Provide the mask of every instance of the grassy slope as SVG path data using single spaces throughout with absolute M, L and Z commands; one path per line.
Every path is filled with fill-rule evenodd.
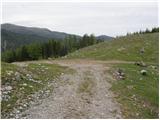
M 139 61 L 143 60 L 145 62 L 151 62 L 156 68 L 156 69 L 151 67 L 154 67 L 150 65 L 147 67 L 141 67 L 131 64 L 115 64 L 111 70 L 111 74 L 116 71 L 117 68 L 120 68 L 124 70 L 126 75 L 126 79 L 114 82 L 112 88 L 111 88 L 117 95 L 117 101 L 122 104 L 122 110 L 125 118 L 158 118 L 159 97 L 158 93 L 159 89 L 158 82 L 159 84 L 158 71 L 158 40 L 159 38 L 158 33 L 153 33 L 151 34 L 131 35 L 129 36 L 117 38 L 115 40 L 111 41 L 104 42 L 96 45 L 81 49 L 81 50 L 75 52 L 68 55 L 67 58 L 82 58 L 104 60 L 116 60 L 135 61 Z M 146 69 L 148 71 L 147 76 L 143 76 L 139 73 L 142 69 Z M 143 55 L 141 55 L 139 51 L 143 46 L 145 51 Z
M 126 74 L 126 78 L 125 80 L 121 80 L 114 82 L 113 82 L 111 90 L 113 90 L 117 97 L 118 102 L 119 102 L 123 105 L 122 109 L 123 113 L 126 118 L 158 118 L 159 96 L 159 83 L 158 70 L 158 66 L 156 69 L 151 66 L 146 67 L 148 68 L 143 68 L 135 65 L 133 64 L 117 64 L 119 65 L 114 65 L 111 71 L 112 74 L 117 68 L 119 68 L 123 69 L 125 74 Z M 146 76 L 141 75 L 140 72 L 142 69 L 146 69 L 148 71 Z
M 129 36 L 117 38 L 116 39 L 112 41 L 108 41 L 95 45 L 85 48 L 75 52 L 68 55 L 67 58 L 87 58 L 103 60 L 118 60 L 135 61 L 142 60 L 150 62 L 158 62 L 158 33 L 154 33 L 150 34 L 132 35 Z M 144 47 L 145 52 L 143 56 L 141 55 L 140 54 L 140 49 L 142 48 Z
M 25 67 L 20 67 L 12 64 L 6 63 L 2 63 L 2 69 L 1 73 L 2 83 L 2 87 L 5 86 L 11 86 L 12 88 L 11 92 L 6 95 L 7 97 L 9 94 L 10 98 L 8 101 L 4 100 L 2 100 L 2 109 L 1 114 L 2 112 L 2 118 L 8 118 L 13 117 L 9 115 L 15 107 L 16 108 L 20 108 L 18 107 L 22 106 L 22 108 L 24 103 L 29 103 L 28 98 L 32 96 L 32 94 L 41 90 L 45 89 L 45 91 L 49 90 L 51 91 L 53 87 L 46 87 L 50 85 L 50 81 L 57 80 L 57 78 L 61 73 L 71 71 L 65 67 L 62 67 L 58 65 L 54 64 L 40 64 L 32 63 Z

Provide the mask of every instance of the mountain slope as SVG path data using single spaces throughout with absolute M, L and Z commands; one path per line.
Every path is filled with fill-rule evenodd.
M 114 38 L 106 35 L 99 35 L 101 36 L 97 36 L 96 39 L 102 40 L 106 41 L 104 40 L 112 40 Z
M 158 64 L 158 33 L 148 33 L 150 34 L 145 34 L 131 35 L 114 39 L 112 41 L 108 41 L 91 46 L 80 50 L 75 52 L 68 55 L 67 58 L 87 58 L 103 60 L 122 60 L 133 61 L 137 61 L 142 60 L 150 62 L 157 62 Z M 141 54 L 141 49 L 144 49 L 144 53 Z
M 61 32 L 51 31 L 48 29 L 44 28 L 28 27 L 21 26 L 10 24 L 2 24 L 1 27 L 1 31 L 2 41 L 1 39 L 2 45 L 2 51 L 4 51 L 10 49 L 14 49 L 22 45 L 29 44 L 35 42 L 46 42 L 50 39 L 54 39 L 59 40 L 63 39 L 68 36 L 73 34 L 69 34 Z M 80 36 L 76 35 L 76 37 L 80 38 Z
M 6 50 L 13 49 L 14 49 L 21 46 L 22 45 L 29 44 L 35 42 L 46 42 L 51 39 L 61 40 L 71 35 L 73 35 L 75 34 L 70 34 L 62 32 L 52 31 L 46 28 L 30 27 L 21 26 L 7 23 L 5 24 L 1 24 L 1 37 L 2 35 L 1 44 L 2 52 Z M 112 37 L 104 35 L 100 36 L 95 37 L 99 40 L 108 40 L 112 39 Z M 75 35 L 79 40 L 80 37 L 81 39 L 81 36 L 77 35 Z
M 65 37 L 69 35 L 69 34 L 62 32 L 60 32 L 52 31 L 46 28 L 31 27 L 27 27 L 11 24 L 5 23 L 7 24 L 3 24 L 1 25 L 2 31 L 4 28 L 4 30 L 20 34 L 30 35 L 34 35 L 47 38 L 49 39 L 50 38 L 60 39 L 64 39 Z

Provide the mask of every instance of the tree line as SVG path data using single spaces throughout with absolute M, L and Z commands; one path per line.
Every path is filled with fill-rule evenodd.
M 133 35 L 138 34 L 153 33 L 158 32 L 159 32 L 159 27 L 155 27 L 150 30 L 147 28 L 147 29 L 143 31 L 141 30 L 138 32 L 131 33 L 127 33 L 127 35 L 135 34 Z
M 75 51 L 81 48 L 89 46 L 103 41 L 101 40 L 97 40 L 95 36 L 93 34 L 89 35 L 85 34 L 82 38 L 77 38 L 76 36 L 72 35 L 71 35 L 67 37 L 63 40 L 49 40 L 48 42 L 44 43 L 33 43 L 29 45 L 24 45 L 20 47 L 15 50 L 9 50 L 2 53 L 2 61 L 9 62 L 21 61 L 34 60 L 43 59 L 47 59 L 50 57 L 56 58 L 59 57 L 64 56 L 71 52 Z

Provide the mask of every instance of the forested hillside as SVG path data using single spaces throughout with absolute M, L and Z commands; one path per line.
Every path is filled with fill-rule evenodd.
M 29 45 L 25 45 L 20 47 L 15 50 L 9 50 L 2 53 L 2 60 L 6 62 L 22 61 L 31 60 L 46 59 L 50 57 L 55 58 L 67 55 L 69 53 L 77 50 L 81 48 L 89 46 L 103 41 L 101 40 L 97 40 L 95 36 L 93 35 L 88 36 L 86 33 L 81 39 L 80 39 L 75 36 L 71 36 L 67 37 L 63 40 L 59 41 L 60 40 L 49 40 L 48 42 L 44 43 L 33 43 Z
M 77 39 L 81 39 L 82 37 L 78 35 L 70 34 L 62 32 L 52 31 L 46 28 L 30 27 L 21 26 L 17 25 L 11 24 L 6 23 L 1 25 L 1 44 L 2 52 L 8 50 L 14 50 L 18 47 L 29 44 L 38 42 L 39 43 L 47 42 L 52 39 L 59 40 L 64 40 L 64 39 L 69 37 L 72 36 L 76 37 Z M 102 36 L 96 36 L 97 40 L 110 40 L 113 38 L 105 35 Z

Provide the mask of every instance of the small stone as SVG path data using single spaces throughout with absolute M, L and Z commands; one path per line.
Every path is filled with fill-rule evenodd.
M 133 86 L 132 85 L 128 85 L 127 87 L 129 90 L 133 89 Z
M 139 72 L 143 75 L 147 75 L 147 71 L 146 70 L 142 70 Z
M 21 76 L 20 78 L 20 73 L 19 72 L 15 72 L 16 80 L 20 80 Z
M 7 86 L 6 88 L 5 86 L 5 90 L 9 91 L 13 89 L 12 88 L 11 86 Z
M 8 104 L 7 107 L 10 107 L 11 105 L 12 104 Z
M 10 76 L 13 72 L 14 71 L 7 71 L 7 74 Z
M 18 108 L 21 110 L 24 108 L 21 106 Z
M 27 107 L 27 105 L 25 104 L 22 106 Z
M 20 113 L 19 109 L 18 111 L 17 109 L 16 113 Z
M 27 86 L 26 82 L 25 84 L 24 82 L 23 86 Z

